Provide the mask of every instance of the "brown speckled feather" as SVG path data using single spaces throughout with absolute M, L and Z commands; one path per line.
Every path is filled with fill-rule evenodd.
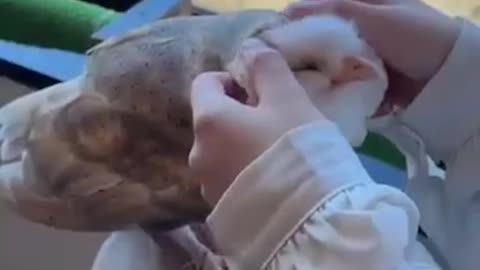
M 116 39 L 109 40 L 91 49 L 84 74 L 71 82 L 57 85 L 35 94 L 34 98 L 27 96 L 15 101 L 0 112 L 17 119 L 16 125 L 23 123 L 9 135 L 4 137 L 4 143 L 24 138 L 11 162 L 3 165 L 2 179 L 10 206 L 29 220 L 61 229 L 88 231 L 106 231 L 118 229 L 131 224 L 154 225 L 161 229 L 170 229 L 190 222 L 203 221 L 210 209 L 204 201 L 188 170 L 187 159 L 193 139 L 191 112 L 189 100 L 191 81 L 202 71 L 224 71 L 243 40 L 284 21 L 283 16 L 271 11 L 247 11 L 216 16 L 180 17 L 163 20 Z M 15 177 L 5 171 L 6 166 L 20 170 Z M 19 109 L 23 104 L 29 108 L 23 111 Z M 3 125 L 8 127 L 10 123 L 3 121 Z

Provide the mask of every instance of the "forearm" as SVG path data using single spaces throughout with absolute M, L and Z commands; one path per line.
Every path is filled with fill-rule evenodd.
M 358 263 L 369 269 L 389 269 L 396 266 L 405 259 L 415 240 L 418 223 L 418 213 L 413 203 L 399 190 L 374 183 L 363 167 L 352 149 L 334 125 L 314 124 L 295 129 L 283 137 L 242 172 L 224 195 L 209 218 L 208 222 L 221 253 L 228 255 L 231 264 L 239 265 L 245 269 L 273 269 L 298 265 L 317 265 L 320 269 L 345 266 L 344 257 L 356 254 L 348 264 L 353 269 Z M 325 254 L 324 257 L 313 254 Z
M 479 248 L 480 240 L 472 229 L 478 227 L 480 220 L 476 212 L 480 204 L 476 198 L 480 187 L 478 176 L 480 172 L 478 161 L 480 157 L 480 151 L 477 147 L 478 143 L 480 123 L 480 92 L 479 82 L 480 56 L 477 52 L 480 48 L 480 28 L 464 20 L 461 32 L 452 50 L 441 68 L 407 109 L 399 114 L 399 122 L 388 127 L 390 134 L 389 138 L 396 142 L 404 150 L 411 162 L 410 168 L 412 172 L 409 187 L 409 194 L 415 201 L 421 211 L 422 219 L 422 227 L 438 247 L 453 269 L 476 269 L 479 262 L 475 253 Z M 443 179 L 430 177 L 427 173 L 422 172 L 425 168 L 425 160 L 427 153 L 435 162 L 444 162 L 447 169 Z M 402 133 L 407 127 L 411 134 Z
M 463 21 L 462 30 L 452 50 L 443 65 L 422 91 L 405 111 L 401 113 L 400 119 L 424 140 L 428 152 L 435 161 L 449 162 L 466 141 L 477 133 L 480 123 L 480 107 L 477 103 L 480 99 L 480 80 L 478 71 L 480 67 L 480 54 L 477 53 L 480 48 L 480 29 L 468 21 Z

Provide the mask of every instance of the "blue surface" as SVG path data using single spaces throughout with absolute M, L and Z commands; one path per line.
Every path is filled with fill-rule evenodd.
M 365 155 L 359 154 L 360 159 L 367 171 L 370 175 L 376 182 L 389 185 L 404 190 L 406 186 L 407 176 L 406 172 L 402 170 L 392 166 L 382 161 L 369 157 Z
M 138 3 L 128 10 L 126 13 L 116 20 L 104 27 L 93 35 L 94 38 L 100 40 L 104 40 L 108 38 L 121 35 L 128 31 L 142 26 L 146 24 L 157 20 L 160 18 L 164 17 L 184 3 L 184 0 L 143 0 Z
M 81 54 L 55 49 L 34 47 L 7 41 L 0 40 L 0 59 L 1 59 L 14 64 L 50 77 L 59 81 L 65 81 L 73 78 L 81 73 L 85 60 L 85 56 Z

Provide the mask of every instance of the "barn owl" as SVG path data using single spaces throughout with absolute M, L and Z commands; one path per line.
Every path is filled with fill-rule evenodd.
M 165 19 L 114 39 L 108 40 L 91 49 L 84 72 L 75 78 L 12 101 L 0 110 L 1 161 L 0 174 L 2 196 L 11 208 L 29 220 L 59 229 L 82 231 L 113 231 L 134 224 L 166 231 L 193 222 L 202 222 L 211 210 L 189 172 L 187 161 L 193 138 L 191 111 L 189 99 L 191 82 L 198 74 L 208 71 L 228 71 L 247 92 L 251 103 L 256 99 L 249 93 L 242 63 L 242 48 L 247 40 L 256 39 L 279 51 L 285 58 L 297 78 L 319 109 L 338 125 L 352 145 L 360 145 L 366 134 L 365 122 L 380 103 L 387 85 L 382 63 L 361 39 L 352 23 L 333 16 L 316 16 L 292 22 L 280 13 L 267 10 L 249 10 L 218 15 L 183 17 Z

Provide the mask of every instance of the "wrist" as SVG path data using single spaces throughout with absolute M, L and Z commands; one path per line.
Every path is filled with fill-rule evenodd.
M 434 160 L 447 162 L 455 153 L 477 130 L 480 123 L 477 116 L 479 107 L 477 103 L 478 97 L 478 66 L 480 62 L 480 56 L 474 52 L 480 45 L 480 31 L 475 24 L 463 19 L 458 19 L 462 27 L 461 32 L 445 62 L 421 92 L 401 115 L 402 121 L 419 135 L 425 143 L 428 153 Z
M 439 72 L 446 62 L 454 47 L 456 42 L 458 39 L 461 32 L 462 26 L 460 21 L 440 13 L 439 11 L 433 10 L 437 15 L 442 17 L 437 20 L 437 29 L 439 38 L 436 40 L 432 40 L 433 43 L 437 42 L 438 46 L 437 52 L 427 58 L 432 59 L 432 67 L 422 77 L 400 85 L 395 87 L 398 93 L 403 93 L 404 95 L 402 103 L 397 105 L 404 108 L 408 107 L 422 92 L 429 83 Z M 392 84 L 396 82 L 391 82 Z
M 232 159 L 228 159 L 233 155 L 224 156 L 223 162 L 221 166 L 219 160 L 216 166 L 222 168 L 215 173 L 208 173 L 209 177 L 205 181 L 201 181 L 202 191 L 202 195 L 211 207 L 215 207 L 220 199 L 235 181 L 239 175 L 258 160 L 267 152 L 271 151 L 279 142 L 288 138 L 297 130 L 304 129 L 311 126 L 320 126 L 333 127 L 338 128 L 335 124 L 325 118 L 320 113 L 320 117 L 317 115 L 308 121 L 301 121 L 296 125 L 292 125 L 291 128 L 286 127 L 282 127 L 278 130 L 274 130 L 272 134 L 268 132 L 272 130 L 265 130 L 265 133 L 258 130 L 255 134 L 257 141 L 261 141 L 262 143 L 246 146 L 244 144 L 243 148 L 231 149 L 229 150 L 236 154 Z M 289 119 L 284 119 L 285 122 L 289 122 Z
M 243 253 L 245 247 L 257 251 L 256 247 L 262 247 L 258 250 L 259 254 L 272 251 L 264 245 L 271 244 L 277 245 L 278 241 L 270 241 L 275 239 L 282 240 L 314 209 L 333 196 L 339 191 L 360 183 L 373 183 L 364 169 L 351 147 L 334 124 L 314 123 L 294 129 L 287 133 L 244 170 L 222 197 L 208 218 L 207 222 L 220 249 L 229 254 Z M 266 224 L 281 224 L 280 229 L 264 231 Z
M 432 38 L 432 42 L 433 44 L 437 43 L 437 52 L 431 57 L 432 63 L 432 68 L 429 73 L 427 73 L 425 77 L 421 79 L 425 85 L 437 74 L 440 69 L 444 64 L 453 49 L 456 42 L 461 32 L 462 26 L 461 21 L 449 16 L 434 8 L 425 4 L 430 11 L 432 18 L 431 22 L 432 26 L 432 37 L 436 36 L 438 38 Z

